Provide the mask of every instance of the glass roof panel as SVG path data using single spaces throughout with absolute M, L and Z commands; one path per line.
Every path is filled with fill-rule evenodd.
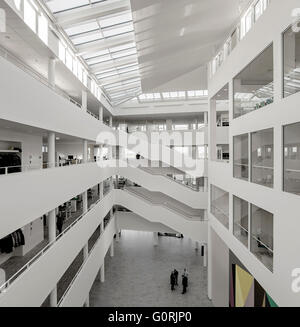
M 109 17 L 100 19 L 99 21 L 101 28 L 109 27 L 115 25 L 121 24 L 127 22 L 132 21 L 132 15 L 130 11 L 123 13 L 122 14 Z
M 89 4 L 89 0 L 71 0 L 73 1 L 67 0 L 49 0 L 51 1 L 47 1 L 47 4 L 50 9 L 55 13 L 56 12 L 67 10 L 78 7 L 82 6 L 87 5 Z
M 123 26 L 121 26 L 114 28 L 102 30 L 103 32 L 104 37 L 109 37 L 118 35 L 132 32 L 134 31 L 133 28 L 133 26 L 127 25 Z
M 76 35 L 79 34 L 84 33 L 95 30 L 99 29 L 99 26 L 97 22 L 95 21 L 91 21 L 83 24 L 73 26 L 65 29 L 66 33 L 70 36 Z
M 89 35 L 85 35 L 78 37 L 72 38 L 72 43 L 73 41 L 74 45 L 78 45 L 94 41 L 103 39 L 103 37 L 100 32 Z

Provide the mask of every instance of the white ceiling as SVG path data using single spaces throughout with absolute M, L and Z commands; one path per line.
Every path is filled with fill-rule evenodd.
M 206 71 L 205 66 L 215 53 L 216 49 L 227 36 L 240 15 L 240 11 L 250 0 L 131 0 L 139 63 L 143 92 L 174 90 L 205 89 L 206 77 Z

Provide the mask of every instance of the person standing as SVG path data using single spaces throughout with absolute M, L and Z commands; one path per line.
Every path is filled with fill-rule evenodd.
M 170 276 L 170 280 L 171 288 L 172 291 L 175 290 L 175 276 L 173 270 Z
M 188 279 L 187 275 L 182 275 L 182 285 L 183 287 L 182 294 L 185 294 L 187 290 L 188 284 Z
M 178 274 L 179 274 L 177 270 L 175 268 L 174 270 L 173 274 L 174 272 L 175 281 L 175 285 L 178 286 Z

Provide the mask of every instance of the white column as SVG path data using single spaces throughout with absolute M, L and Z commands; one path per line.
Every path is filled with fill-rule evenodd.
M 210 145 L 210 160 L 215 161 L 217 158 L 216 136 L 216 100 L 212 99 L 210 99 L 209 104 L 209 131 L 208 136 L 209 134 L 209 140 L 208 144 Z
M 114 255 L 114 241 L 113 239 L 110 247 L 110 256 L 113 257 Z
M 113 177 L 110 177 L 110 190 L 113 190 L 114 188 L 113 181 Z
M 103 108 L 100 104 L 99 111 L 99 120 L 102 124 L 103 122 Z
M 172 129 L 172 120 L 171 119 L 167 119 L 166 122 L 166 126 L 168 131 L 171 131 Z
M 100 233 L 101 235 L 104 231 L 104 219 L 100 225 Z
M 86 90 L 82 90 L 82 109 L 86 111 L 87 111 L 87 92 Z
M 48 81 L 50 86 L 54 88 L 55 86 L 55 71 L 56 63 L 56 59 L 52 58 L 50 58 L 48 64 Z
M 105 264 L 104 261 L 100 269 L 100 280 L 103 284 L 105 281 Z
M 112 127 L 113 125 L 113 118 L 111 115 L 109 118 L 109 127 Z
M 89 244 L 86 244 L 83 249 L 83 259 L 84 261 L 87 260 L 88 256 L 89 256 L 88 245 Z
M 82 192 L 83 207 L 83 213 L 86 213 L 88 210 L 88 199 L 87 192 L 86 190 L 83 194 Z
M 88 293 L 88 296 L 84 304 L 85 307 L 89 307 L 90 306 L 89 295 Z
M 88 144 L 87 140 L 83 140 L 83 163 L 87 163 L 88 161 Z
M 204 247 L 203 260 L 203 266 L 206 267 L 207 267 L 207 260 L 208 262 L 207 253 L 207 244 L 205 243 L 201 245 Z
M 100 192 L 99 197 L 101 200 L 103 197 L 103 182 L 100 182 L 100 185 L 99 194 Z
M 209 223 L 208 228 L 208 248 L 207 246 L 208 254 L 208 268 L 207 272 L 208 286 L 208 291 L 207 289 L 208 295 L 208 297 L 211 301 L 212 297 L 212 273 L 211 268 L 212 264 L 211 241 L 211 227 Z
M 49 243 L 54 242 L 56 238 L 56 211 L 55 209 L 51 211 L 50 210 L 48 217 L 48 231 Z M 50 296 L 50 306 L 52 307 L 56 307 L 57 305 L 57 286 L 55 286 L 55 288 L 51 291 Z
M 51 168 L 55 167 L 55 133 L 53 132 L 49 132 L 48 137 L 48 168 Z
M 204 112 L 204 124 L 207 125 L 208 125 L 208 112 Z
M 154 246 L 158 246 L 158 233 L 157 232 L 153 232 L 153 234 Z

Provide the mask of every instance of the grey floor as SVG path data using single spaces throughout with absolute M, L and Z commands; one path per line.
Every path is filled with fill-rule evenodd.
M 181 239 L 170 237 L 159 237 L 159 246 L 153 247 L 153 234 L 144 232 L 122 231 L 122 235 L 119 241 L 115 241 L 115 255 L 112 259 L 108 254 L 105 260 L 105 283 L 96 280 L 90 293 L 90 306 L 99 307 L 111 306 L 114 307 L 124 307 L 128 306 L 137 307 L 143 306 L 158 307 L 164 306 L 177 307 L 191 306 L 192 307 L 211 307 L 212 304 L 207 297 L 207 273 L 205 268 L 203 268 L 200 252 L 195 251 L 194 243 L 187 239 Z M 175 268 L 181 273 L 186 266 L 189 273 L 189 285 L 188 292 L 184 295 L 181 294 L 181 285 L 173 293 L 170 289 L 169 278 L 171 270 Z

